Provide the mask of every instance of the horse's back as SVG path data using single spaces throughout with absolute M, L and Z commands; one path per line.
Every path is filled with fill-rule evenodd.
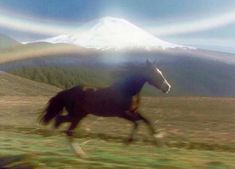
M 74 87 L 73 87 L 69 89 L 65 90 L 64 95 L 66 96 L 64 97 L 66 100 L 66 107 L 72 107 L 79 104 L 79 108 L 80 106 L 80 105 L 84 99 L 84 90 L 82 86 L 76 86 Z

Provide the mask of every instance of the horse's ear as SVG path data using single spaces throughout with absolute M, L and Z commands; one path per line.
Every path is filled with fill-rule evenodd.
M 146 65 L 152 65 L 152 63 L 148 58 L 146 61 Z

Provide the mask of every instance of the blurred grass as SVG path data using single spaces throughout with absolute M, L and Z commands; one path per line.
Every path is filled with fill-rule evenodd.
M 82 146 L 89 156 L 87 159 L 80 159 L 73 155 L 69 148 L 65 138 L 61 135 L 45 137 L 37 134 L 21 134 L 13 132 L 0 132 L 0 147 L 1 151 L 0 156 L 0 160 L 2 165 L 2 159 L 5 159 L 5 164 L 14 166 L 17 162 L 23 166 L 39 168 L 59 168 L 63 169 L 72 168 L 136 168 L 150 168 L 173 169 L 179 169 L 200 168 L 204 169 L 216 167 L 220 169 L 225 168 L 235 168 L 235 158 L 234 153 L 228 152 L 222 152 L 199 150 L 190 150 L 179 148 L 159 148 L 152 145 L 146 145 L 142 143 L 136 143 L 130 146 L 126 146 L 119 142 L 106 141 L 98 139 L 92 139 L 86 144 Z M 86 141 L 88 139 L 76 139 L 76 141 L 81 143 Z
M 76 141 L 82 143 L 88 140 L 90 141 L 82 146 L 90 157 L 86 159 L 79 159 L 74 156 L 70 150 L 64 135 L 59 131 L 55 131 L 47 127 L 40 126 L 37 121 L 38 115 L 47 102 L 48 97 L 38 96 L 39 97 L 19 96 L 2 96 L 0 99 L 0 168 L 30 169 L 33 168 L 59 168 L 63 169 L 86 168 L 142 168 L 177 169 L 231 169 L 235 168 L 235 98 L 213 98 L 191 97 L 166 97 L 162 98 L 154 97 L 144 97 L 142 104 L 142 114 L 156 123 L 155 127 L 165 133 L 164 140 L 167 146 L 163 148 L 157 147 L 153 145 L 145 126 L 141 125 L 140 131 L 136 134 L 136 141 L 130 146 L 125 146 L 122 142 L 130 132 L 131 124 L 121 119 L 113 118 L 103 118 L 90 116 L 84 120 L 77 131 L 77 136 Z

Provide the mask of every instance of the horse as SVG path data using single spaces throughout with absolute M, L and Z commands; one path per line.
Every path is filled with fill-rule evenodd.
M 45 126 L 54 119 L 54 127 L 57 128 L 64 122 L 69 122 L 70 124 L 66 132 L 70 145 L 73 150 L 77 155 L 81 157 L 85 155 L 84 151 L 83 151 L 79 145 L 75 146 L 73 142 L 73 138 L 74 130 L 82 119 L 86 117 L 89 113 L 97 116 L 110 117 L 117 117 L 125 119 L 133 123 L 133 128 L 127 140 L 128 144 L 133 141 L 133 137 L 138 127 L 138 121 L 143 121 L 148 127 L 152 135 L 152 136 L 156 138 L 156 133 L 153 126 L 150 121 L 140 114 L 138 109 L 140 104 L 140 92 L 146 82 L 160 90 L 165 93 L 169 93 L 171 86 L 162 73 L 153 63 L 148 60 L 147 59 L 146 63 L 142 63 L 141 65 L 129 66 L 125 72 L 120 79 L 109 86 L 104 88 L 90 88 L 78 86 L 62 91 L 57 94 L 49 100 L 47 106 L 45 110 L 41 115 L 40 120 Z M 64 109 L 68 112 L 65 116 L 63 113 Z

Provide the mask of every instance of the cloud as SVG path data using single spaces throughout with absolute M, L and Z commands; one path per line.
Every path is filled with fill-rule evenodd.
M 173 35 L 190 33 L 199 32 L 205 31 L 217 28 L 222 27 L 235 22 L 235 11 L 231 11 L 226 13 L 218 15 L 214 17 L 202 19 L 200 20 L 196 20 L 189 22 L 177 24 L 173 24 L 160 27 L 152 27 L 148 28 L 148 31 L 156 35 Z

